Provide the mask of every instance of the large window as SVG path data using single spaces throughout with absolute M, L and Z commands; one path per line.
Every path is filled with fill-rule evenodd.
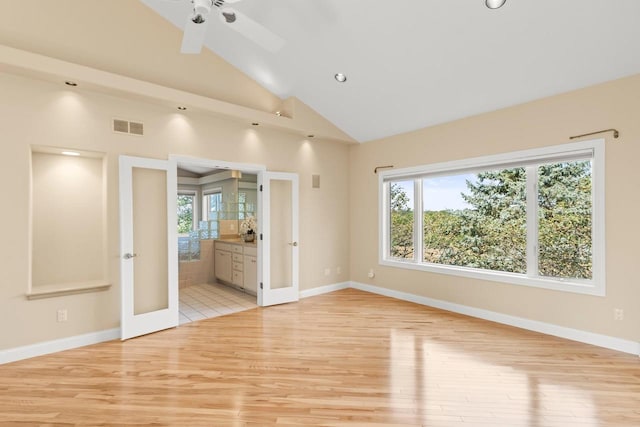
M 380 176 L 382 221 L 381 260 L 382 264 L 548 288 L 600 295 L 604 294 L 604 205 L 603 184 L 604 149 L 602 140 L 587 142 L 407 169 L 386 171 Z

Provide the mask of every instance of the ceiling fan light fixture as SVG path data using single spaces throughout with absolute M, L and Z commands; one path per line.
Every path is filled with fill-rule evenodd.
M 497 9 L 503 6 L 506 2 L 506 0 L 485 0 L 485 2 L 486 6 L 490 9 Z
M 205 23 L 207 17 L 211 10 L 213 4 L 211 0 L 193 0 L 194 9 L 193 7 L 194 14 L 192 18 L 192 21 L 197 24 Z
M 341 73 L 336 73 L 334 77 L 337 82 L 343 83 L 347 81 L 347 77 L 345 74 Z

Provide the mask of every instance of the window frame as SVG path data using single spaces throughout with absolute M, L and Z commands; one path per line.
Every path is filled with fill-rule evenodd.
M 599 296 L 606 296 L 605 267 L 605 139 L 592 140 L 533 149 L 398 169 L 393 169 L 380 172 L 378 179 L 379 203 L 379 264 L 385 266 L 430 272 L 525 286 Z M 590 156 L 592 163 L 592 279 L 570 279 L 539 276 L 529 265 L 532 260 L 527 244 L 527 273 L 523 274 L 423 262 L 423 249 L 422 178 L 485 170 L 493 168 L 524 167 L 534 164 L 564 159 L 569 159 L 586 155 Z M 413 260 L 390 257 L 389 248 L 390 224 L 389 199 L 389 182 L 393 181 L 414 179 L 414 255 Z M 527 197 L 527 234 L 535 233 L 537 242 L 537 219 L 530 205 L 538 202 Z M 536 187 L 527 173 L 527 195 Z

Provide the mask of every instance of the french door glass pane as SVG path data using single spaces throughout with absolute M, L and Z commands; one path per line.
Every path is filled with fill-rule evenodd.
M 167 198 L 167 171 L 134 167 L 132 171 L 133 206 L 133 230 L 134 252 L 136 256 L 134 260 L 134 314 L 137 315 L 168 308 L 168 272 L 166 267 L 168 263 Z
M 291 182 L 287 180 L 280 180 L 272 179 L 270 185 L 270 224 L 268 224 L 270 231 L 270 258 L 271 262 L 270 269 L 270 285 L 271 289 L 289 288 L 293 285 L 292 268 L 293 252 L 292 215 L 292 197 Z

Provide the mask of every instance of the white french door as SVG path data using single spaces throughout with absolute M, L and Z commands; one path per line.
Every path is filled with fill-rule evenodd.
M 259 243 L 262 255 L 258 267 L 261 274 L 259 276 L 260 284 L 258 288 L 258 305 L 265 306 L 291 302 L 299 300 L 299 265 L 298 224 L 298 175 L 292 173 L 270 172 L 264 172 L 259 175 L 259 184 L 262 190 L 259 194 L 261 210 L 261 217 L 258 223 L 264 225 L 260 231 L 262 239 Z
M 177 174 L 175 160 L 162 160 L 125 156 L 119 156 L 119 177 L 121 260 L 121 339 L 126 339 L 177 326 L 179 321 L 178 304 L 177 238 L 176 215 Z

